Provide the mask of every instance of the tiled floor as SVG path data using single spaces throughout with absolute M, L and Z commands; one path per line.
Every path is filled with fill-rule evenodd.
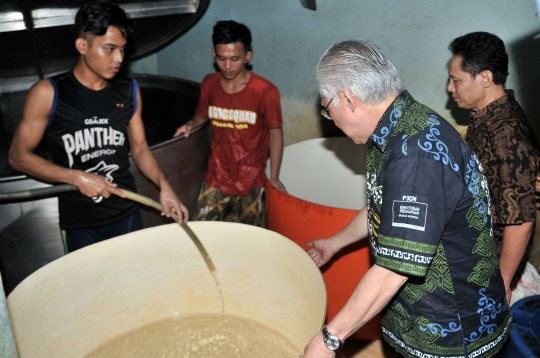
M 352 341 L 346 341 L 342 352 L 335 358 L 399 358 L 400 356 L 395 351 L 395 350 L 381 340 L 371 341 Z

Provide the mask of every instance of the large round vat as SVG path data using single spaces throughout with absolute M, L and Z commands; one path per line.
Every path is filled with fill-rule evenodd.
M 289 193 L 279 192 L 267 183 L 267 200 L 266 227 L 287 237 L 306 249 L 306 243 L 318 238 L 327 238 L 344 228 L 366 203 L 366 179 L 365 146 L 355 144 L 348 137 L 334 137 L 308 140 L 285 147 L 281 169 L 280 178 Z M 327 321 L 331 320 L 344 306 L 365 273 L 371 266 L 370 252 L 367 240 L 363 242 L 351 245 L 340 252 L 328 263 L 321 268 L 328 292 L 328 310 Z M 380 318 L 378 315 L 353 335 L 352 338 L 370 340 L 382 337 Z
M 189 225 L 199 237 L 216 267 L 216 277 L 223 296 L 222 301 L 214 278 L 198 250 L 178 224 L 172 224 L 146 229 L 89 246 L 65 256 L 45 266 L 24 280 L 8 297 L 7 303 L 16 343 L 21 358 L 43 358 L 82 357 L 110 339 L 141 326 L 167 318 L 200 313 L 224 313 L 257 321 L 287 337 L 300 353 L 311 338 L 321 327 L 325 317 L 326 295 L 324 283 L 320 272 L 307 254 L 293 242 L 274 232 L 242 224 L 217 222 L 194 222 Z

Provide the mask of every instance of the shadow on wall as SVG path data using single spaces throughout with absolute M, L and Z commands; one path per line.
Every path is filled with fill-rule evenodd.
M 516 76 L 517 89 L 514 90 L 519 91 L 520 104 L 525 112 L 535 134 L 537 141 L 540 139 L 540 110 L 538 104 L 540 97 L 540 30 L 527 35 L 513 43 L 507 44 L 507 50 L 515 64 L 516 69 L 516 73 L 509 76 Z
M 319 117 L 320 125 L 321 129 L 322 137 L 326 138 L 329 137 L 342 137 L 346 136 L 342 130 L 336 126 L 334 122 L 331 120 L 329 120 L 322 116 Z
M 342 162 L 344 166 L 351 170 L 354 175 L 361 175 L 366 177 L 367 173 L 366 154 L 366 144 L 357 145 L 353 148 L 359 152 L 355 153 L 351 153 L 352 140 L 349 142 L 343 142 L 330 138 L 324 140 L 323 147 L 330 151 L 334 152 L 334 155 Z
M 468 126 L 469 124 L 469 118 L 470 110 L 466 109 L 463 109 L 457 106 L 456 102 L 453 100 L 451 94 L 447 92 L 448 99 L 445 108 L 448 109 L 451 115 L 457 125 Z

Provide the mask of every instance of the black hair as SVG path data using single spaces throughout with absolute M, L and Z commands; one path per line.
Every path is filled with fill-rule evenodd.
M 252 51 L 251 45 L 252 39 L 251 33 L 249 29 L 246 25 L 230 20 L 226 21 L 218 21 L 213 28 L 213 32 L 212 39 L 214 47 L 218 44 L 228 44 L 236 42 L 242 42 L 245 52 Z
M 453 40 L 449 46 L 449 49 L 454 56 L 459 56 L 462 58 L 461 69 L 469 73 L 474 79 L 477 74 L 485 70 L 491 71 L 493 75 L 495 84 L 504 84 L 508 75 L 508 56 L 503 41 L 495 35 L 485 32 L 473 32 L 457 38 Z
M 105 0 L 96 0 L 83 5 L 78 11 L 75 18 L 75 25 L 74 29 L 76 37 L 84 37 L 88 35 L 100 36 L 104 36 L 110 26 L 116 27 L 126 39 L 127 39 L 132 30 L 129 20 L 124 10 L 118 4 Z

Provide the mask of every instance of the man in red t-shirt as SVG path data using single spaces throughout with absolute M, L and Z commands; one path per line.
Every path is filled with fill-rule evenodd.
M 193 128 L 210 120 L 212 135 L 211 145 L 212 153 L 209 159 L 209 166 L 199 196 L 194 220 L 215 220 L 239 222 L 260 226 L 262 207 L 261 199 L 265 182 L 265 167 L 269 153 L 270 159 L 270 184 L 280 191 L 286 191 L 278 177 L 283 151 L 282 117 L 279 92 L 276 86 L 266 79 L 248 70 L 247 66 L 252 56 L 250 31 L 245 25 L 232 21 L 218 21 L 214 27 L 212 53 L 220 72 L 207 75 L 202 82 L 199 101 L 194 117 L 184 125 L 176 130 L 174 137 L 183 133 L 187 138 Z

